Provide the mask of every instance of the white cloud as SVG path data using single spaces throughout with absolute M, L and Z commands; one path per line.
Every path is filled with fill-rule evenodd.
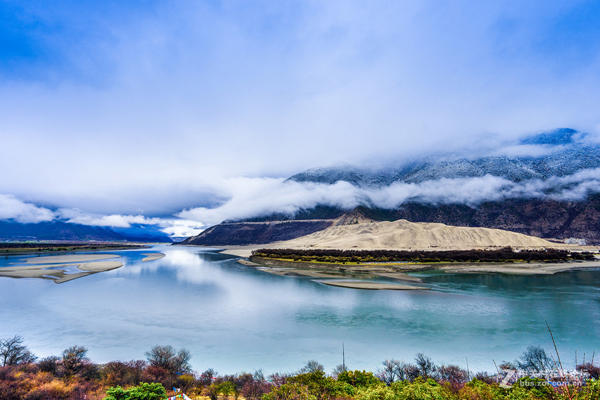
M 213 208 L 198 207 L 182 211 L 176 215 L 182 218 L 199 221 L 206 225 L 212 225 L 228 219 L 237 219 L 279 213 L 292 215 L 302 209 L 306 209 L 319 205 L 329 205 L 349 209 L 362 204 L 391 209 L 410 201 L 439 204 L 456 203 L 475 205 L 485 201 L 492 201 L 507 198 L 547 198 L 559 200 L 579 200 L 591 193 L 600 191 L 600 169 L 587 169 L 566 177 L 553 177 L 546 180 L 533 180 L 521 182 L 513 182 L 506 179 L 490 175 L 481 177 L 431 180 L 420 183 L 408 183 L 398 182 L 381 188 L 361 188 L 342 181 L 332 185 L 326 184 L 286 181 L 279 179 L 239 179 L 230 181 L 232 188 L 231 199 L 219 207 Z
M 201 204 L 211 208 L 210 194 L 220 199 L 226 190 L 221 182 L 236 176 L 283 177 L 308 168 L 347 162 L 360 165 L 364 160 L 397 159 L 435 151 L 459 149 L 470 143 L 564 126 L 587 129 L 597 126 L 600 95 L 599 57 L 594 18 L 585 21 L 580 35 L 565 35 L 556 29 L 577 4 L 546 2 L 541 6 L 524 6 L 519 2 L 445 2 L 417 1 L 385 2 L 321 1 L 267 2 L 251 8 L 236 2 L 220 7 L 204 2 L 164 2 L 137 7 L 128 1 L 107 5 L 46 7 L 31 5 L 19 9 L 19 16 L 42 27 L 26 34 L 43 56 L 5 73 L 0 88 L 0 170 L 7 172 L 0 183 L 0 191 L 59 208 L 79 208 L 100 214 L 163 215 Z M 62 29 L 44 30 L 45 24 Z
M 131 226 L 131 224 L 155 224 L 160 219 L 154 218 L 147 218 L 142 215 L 121 215 L 117 214 L 105 215 L 92 214 L 83 212 L 77 209 L 70 209 L 62 208 L 57 211 L 57 215 L 61 218 L 66 219 L 66 222 L 85 225 L 114 227 L 127 228 Z
M 292 215 L 303 208 L 310 208 L 317 204 L 322 204 L 350 208 L 356 205 L 360 193 L 359 189 L 347 182 L 338 182 L 332 185 L 328 185 L 313 183 L 302 183 L 273 178 L 238 178 L 226 180 L 230 186 L 231 198 L 220 207 L 213 208 L 199 207 L 182 211 L 176 215 L 186 219 L 200 221 L 207 225 L 216 224 L 225 219 L 236 219 L 278 212 Z
M 171 236 L 177 237 L 192 236 L 201 232 L 206 226 L 196 221 L 174 218 L 170 218 L 146 217 L 142 215 L 121 215 L 117 214 L 105 215 L 85 213 L 77 209 L 59 209 L 56 213 L 58 217 L 67 220 L 65 222 L 86 225 L 125 228 L 129 228 L 132 224 L 153 225 L 160 227 L 163 232 Z
M 490 175 L 481 177 L 431 180 L 420 183 L 397 182 L 387 186 L 375 188 L 362 188 L 343 181 L 331 184 L 289 181 L 276 178 L 238 178 L 225 180 L 221 191 L 230 198 L 221 205 L 213 208 L 199 207 L 182 210 L 173 217 L 147 217 L 141 214 L 110 214 L 106 215 L 85 212 L 78 209 L 61 208 L 55 212 L 48 209 L 23 202 L 11 195 L 0 195 L 0 219 L 13 219 L 20 222 L 32 222 L 49 221 L 56 218 L 67 222 L 88 225 L 127 228 L 134 224 L 156 225 L 168 235 L 180 237 L 198 234 L 207 226 L 216 224 L 229 219 L 240 219 L 277 213 L 292 215 L 303 209 L 309 209 L 317 205 L 327 205 L 346 209 L 350 209 L 361 204 L 391 209 L 410 201 L 439 204 L 450 203 L 468 204 L 475 206 L 481 202 L 499 200 L 506 198 L 547 198 L 559 200 L 580 200 L 591 193 L 600 192 L 600 168 L 583 170 L 569 176 L 516 182 Z
M 170 219 L 163 222 L 161 226 L 163 227 L 162 231 L 172 237 L 188 237 L 197 235 L 203 231 L 207 227 L 202 223 L 196 221 L 180 219 Z
M 0 220 L 10 219 L 22 223 L 35 223 L 54 220 L 54 213 L 50 210 L 46 208 L 37 206 L 33 204 L 24 202 L 11 195 L 0 194 Z

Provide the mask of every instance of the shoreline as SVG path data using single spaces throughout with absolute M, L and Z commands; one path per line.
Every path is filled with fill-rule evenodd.
M 373 274 L 379 277 L 387 277 L 392 279 L 405 280 L 394 276 L 400 274 L 406 275 L 407 272 L 417 272 L 431 270 L 435 270 L 452 273 L 499 273 L 513 275 L 550 275 L 562 272 L 600 268 L 600 260 L 590 261 L 578 261 L 543 263 L 539 262 L 531 263 L 461 263 L 457 262 L 423 263 L 398 263 L 376 264 L 372 263 L 354 264 L 347 264 L 325 263 L 321 264 L 299 261 L 283 261 L 275 259 L 266 259 L 254 257 L 249 261 L 262 267 L 287 268 L 295 270 L 319 270 L 328 271 L 332 269 L 347 272 L 359 272 Z
M 6 243 L 0 243 L 0 257 L 5 256 L 19 255 L 54 254 L 60 255 L 62 253 L 98 251 L 112 251 L 150 248 L 153 243 L 133 243 L 129 244 L 121 243 L 75 243 L 71 242 L 67 243 L 30 243 L 8 242 Z
M 451 273 L 496 273 L 512 275 L 549 275 L 564 272 L 600 268 L 600 258 L 592 261 L 545 262 L 487 263 L 469 263 L 451 262 L 429 263 L 358 263 L 354 264 L 332 263 L 315 263 L 300 261 L 284 261 L 273 259 L 258 259 L 252 256 L 252 251 L 264 248 L 277 248 L 278 242 L 265 245 L 231 246 L 195 246 L 206 249 L 213 249 L 220 253 L 235 256 L 240 258 L 239 262 L 243 265 L 268 268 L 284 268 L 298 271 L 305 270 L 319 270 L 323 273 L 328 274 L 334 270 L 355 270 L 351 272 L 373 273 L 379 277 L 395 279 L 394 274 L 419 271 L 434 270 Z M 575 251 L 599 251 L 597 246 L 570 246 Z M 565 249 L 565 245 L 556 248 Z M 380 268 L 389 270 L 376 271 Z

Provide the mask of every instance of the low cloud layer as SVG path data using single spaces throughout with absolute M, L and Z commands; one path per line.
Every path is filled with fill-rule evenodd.
M 410 199 L 438 202 L 456 201 L 470 203 L 519 194 L 579 198 L 597 184 L 596 177 L 573 176 L 554 194 L 549 188 L 555 181 L 539 181 L 516 184 L 494 177 L 394 185 L 376 190 L 356 188 L 343 182 L 332 186 L 283 182 L 284 178 L 313 167 L 395 162 L 468 149 L 474 158 L 528 134 L 566 126 L 591 133 L 600 131 L 598 108 L 600 101 L 600 32 L 597 28 L 600 6 L 590 1 L 483 2 L 463 1 L 262 1 L 249 6 L 243 2 L 70 2 L 64 5 L 41 2 L 6 2 L 2 5 L 5 45 L 0 54 L 0 171 L 0 218 L 24 222 L 60 220 L 91 225 L 120 227 L 151 223 L 172 234 L 198 231 L 198 226 L 273 212 L 290 213 L 322 203 L 348 208 L 364 203 L 393 208 Z M 544 146 L 514 146 L 503 151 L 515 155 L 545 153 Z
M 600 192 L 600 169 L 587 169 L 565 177 L 554 177 L 544 180 L 538 179 L 520 182 L 514 182 L 500 177 L 489 175 L 481 177 L 430 180 L 420 183 L 397 182 L 387 186 L 376 188 L 357 187 L 345 181 L 329 184 L 290 181 L 273 178 L 237 178 L 226 181 L 230 189 L 230 198 L 221 205 L 213 208 L 199 207 L 183 210 L 172 217 L 163 218 L 140 215 L 114 214 L 107 215 L 86 213 L 80 210 L 63 208 L 54 211 L 25 202 L 9 195 L 0 195 L 0 219 L 9 219 L 19 222 L 37 222 L 57 220 L 78 224 L 109 227 L 127 228 L 133 224 L 152 225 L 160 227 L 162 231 L 172 236 L 190 236 L 198 233 L 206 227 L 227 220 L 234 220 L 280 213 L 292 216 L 299 211 L 321 205 L 350 209 L 362 205 L 391 209 L 396 208 L 407 202 L 420 202 L 434 204 L 460 203 L 475 206 L 485 201 L 494 201 L 509 198 L 541 198 L 559 200 L 581 200 L 592 193 Z
M 529 133 L 565 126 L 593 132 L 600 126 L 597 107 L 600 102 L 600 35 L 597 28 L 598 7 L 583 1 L 505 2 L 427 1 L 261 1 L 250 7 L 244 2 L 73 2 L 51 5 L 45 2 L 5 2 L 3 10 L 8 45 L 0 56 L 0 170 L 5 171 L 0 182 L 0 191 L 51 209 L 65 208 L 100 214 L 161 216 L 198 206 L 211 207 L 230 197 L 225 182 L 236 177 L 286 177 L 309 168 L 347 163 L 362 166 L 370 160 L 396 160 L 483 145 Z M 315 187 L 309 196 L 321 196 Z
M 306 209 L 319 205 L 327 205 L 350 209 L 359 205 L 365 205 L 391 209 L 410 201 L 438 204 L 451 203 L 459 203 L 475 206 L 481 202 L 499 200 L 507 198 L 546 198 L 558 200 L 581 200 L 591 193 L 600 192 L 600 169 L 587 169 L 566 177 L 553 177 L 549 179 L 514 182 L 500 177 L 489 175 L 481 177 L 433 180 L 420 183 L 409 183 L 399 182 L 380 188 L 360 188 L 343 181 L 331 185 L 327 184 L 296 182 L 277 179 L 242 179 L 230 183 L 238 189 L 226 203 L 216 208 L 195 208 L 179 212 L 178 217 L 199 221 L 207 225 L 215 224 L 228 219 L 235 219 L 279 213 L 292 215 L 302 209 Z
M 187 220 L 182 218 L 169 218 L 147 217 L 143 215 L 123 215 L 117 214 L 105 215 L 85 213 L 77 209 L 59 209 L 55 214 L 57 218 L 70 223 L 94 226 L 112 227 L 121 228 L 130 228 L 133 224 L 140 225 L 152 225 L 160 227 L 163 232 L 174 237 L 182 237 L 191 236 L 199 233 L 205 228 L 204 224 L 198 221 Z
M 62 208 L 57 210 L 53 210 L 30 203 L 22 201 L 11 195 L 0 194 L 0 220 L 7 220 L 22 223 L 34 223 L 47 222 L 59 220 L 69 223 L 93 226 L 120 228 L 128 228 L 134 225 L 151 225 L 159 227 L 165 233 L 174 237 L 183 237 L 198 234 L 205 228 L 204 224 L 195 221 L 178 218 L 161 218 L 153 217 L 149 218 L 142 215 L 125 215 L 115 214 L 105 215 L 85 213 L 80 210 Z
M 33 204 L 24 202 L 11 195 L 0 194 L 0 220 L 11 219 L 18 222 L 25 223 L 35 223 L 53 220 L 55 216 L 53 212 L 46 208 L 37 206 Z

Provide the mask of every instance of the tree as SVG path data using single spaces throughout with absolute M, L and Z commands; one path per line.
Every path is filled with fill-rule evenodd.
M 538 346 L 529 346 L 526 350 L 516 362 L 519 368 L 529 371 L 533 371 L 538 372 L 553 369 L 554 364 L 552 360 L 546 353 L 544 349 Z
M 201 385 L 203 386 L 207 386 L 211 385 L 213 380 L 217 374 L 217 373 L 214 369 L 210 368 L 201 373 L 201 374 L 198 380 Z
M 190 363 L 189 362 L 191 355 L 188 350 L 182 349 L 177 352 L 171 345 L 163 346 L 156 345 L 146 354 L 149 363 L 153 366 L 162 368 L 173 374 L 183 374 L 192 372 Z
M 38 362 L 38 366 L 41 371 L 50 373 L 53 375 L 57 375 L 58 368 L 58 364 L 60 360 L 59 357 L 55 356 L 50 356 L 42 359 Z
M 423 377 L 432 377 L 435 372 L 437 368 L 432 360 L 428 357 L 421 353 L 418 353 L 415 359 L 415 363 L 419 370 L 419 375 Z
M 332 376 L 334 377 L 338 377 L 339 375 L 347 370 L 345 366 L 342 364 L 338 364 L 332 371 Z
M 324 371 L 324 369 L 323 365 L 318 362 L 314 360 L 311 360 L 307 362 L 307 363 L 300 371 L 300 373 L 310 373 L 318 371 Z
M 399 379 L 399 373 L 402 363 L 396 360 L 385 360 L 383 363 L 383 369 L 379 371 L 377 375 L 382 381 L 388 385 Z
M 11 338 L 0 340 L 0 360 L 3 366 L 25 364 L 34 362 L 36 358 L 27 348 L 23 343 L 23 338 L 20 336 L 15 336 Z
M 383 362 L 384 368 L 378 372 L 377 377 L 388 385 L 396 381 L 403 381 L 405 380 L 412 381 L 421 375 L 421 368 L 415 365 L 394 360 L 387 360 Z
M 438 376 L 441 381 L 445 381 L 454 384 L 458 384 L 463 383 L 467 381 L 468 373 L 463 369 L 457 366 L 453 365 L 443 365 L 438 368 Z
M 146 364 L 145 361 L 137 360 L 127 362 L 115 361 L 105 364 L 102 368 L 101 373 L 103 378 L 108 385 L 113 386 L 137 385 L 141 380 L 144 368 Z
M 76 374 L 81 371 L 89 360 L 86 356 L 87 352 L 87 348 L 80 346 L 75 345 L 68 348 L 63 351 L 62 360 L 62 367 L 66 376 L 72 376 Z
M 244 398 L 248 400 L 254 400 L 261 399 L 265 393 L 268 393 L 271 389 L 271 384 L 267 382 L 262 371 L 263 370 L 256 370 L 250 379 L 245 379 L 242 383 L 240 391 Z

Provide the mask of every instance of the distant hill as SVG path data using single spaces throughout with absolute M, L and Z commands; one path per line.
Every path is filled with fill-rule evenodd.
M 171 242 L 169 236 L 158 230 L 151 227 L 139 225 L 135 225 L 129 228 L 115 228 L 91 226 L 69 223 L 58 221 L 34 223 L 19 223 L 5 220 L 0 222 L 0 240 L 5 241 L 48 240 L 83 241 L 119 241 L 142 242 Z

